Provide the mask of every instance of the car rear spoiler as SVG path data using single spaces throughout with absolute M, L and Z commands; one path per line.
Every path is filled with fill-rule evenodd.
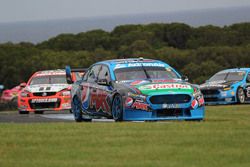
M 85 73 L 87 70 L 87 68 L 77 68 L 71 69 L 71 67 L 70 66 L 66 66 L 65 68 L 66 74 L 66 79 L 68 84 L 70 84 L 74 83 L 73 76 L 72 78 L 72 73 L 76 72 L 80 72 Z

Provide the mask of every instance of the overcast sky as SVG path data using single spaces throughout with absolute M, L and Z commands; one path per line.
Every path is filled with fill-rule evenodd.
M 12 22 L 21 21 L 40 20 L 57 19 L 68 18 L 83 17 L 104 16 L 121 15 L 143 13 L 152 13 L 167 12 L 198 9 L 229 7 L 240 6 L 250 6 L 250 0 L 0 0 L 0 22 Z

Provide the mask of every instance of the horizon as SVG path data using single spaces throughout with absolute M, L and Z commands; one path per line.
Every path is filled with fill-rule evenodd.
M 0 23 L 0 43 L 12 42 L 13 43 L 26 42 L 30 42 L 35 44 L 44 41 L 61 34 L 67 33 L 76 34 L 82 32 L 90 31 L 96 29 L 101 29 L 108 32 L 113 30 L 116 26 L 130 24 L 139 24 L 162 23 L 171 23 L 175 22 L 182 23 L 186 24 L 192 27 L 196 27 L 208 25 L 212 25 L 222 27 L 227 25 L 231 25 L 236 23 L 249 22 L 250 20 L 250 6 L 240 6 L 242 7 L 218 8 L 206 9 L 192 10 L 188 10 L 177 12 L 162 12 L 143 14 L 132 14 L 111 16 L 91 17 L 70 18 L 50 20 L 23 21 L 7 23 Z

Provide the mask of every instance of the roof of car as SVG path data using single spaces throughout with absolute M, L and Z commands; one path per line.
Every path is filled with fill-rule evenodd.
M 250 68 L 231 68 L 233 69 L 228 69 L 220 71 L 221 72 L 231 72 L 244 71 L 250 71 Z
M 127 59 L 119 59 L 107 60 L 96 63 L 97 64 L 104 64 L 111 65 L 120 64 L 135 63 L 145 63 L 158 62 L 162 62 L 158 60 L 149 59 L 139 58 L 129 58 Z

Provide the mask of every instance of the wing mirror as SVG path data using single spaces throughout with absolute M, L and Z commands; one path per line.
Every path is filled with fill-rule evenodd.
M 66 76 L 66 80 L 68 84 L 72 84 L 73 82 L 73 80 L 71 74 L 71 70 L 70 66 L 66 66 L 65 68 Z
M 248 75 L 246 81 L 249 82 L 250 82 L 250 75 Z
M 24 82 L 19 85 L 21 88 L 27 87 L 25 86 L 28 85 Z
M 97 84 L 105 86 L 109 86 L 110 85 L 107 79 L 99 79 L 97 82 Z
M 186 75 L 183 75 L 181 78 L 183 81 L 188 82 L 189 79 L 188 78 Z

